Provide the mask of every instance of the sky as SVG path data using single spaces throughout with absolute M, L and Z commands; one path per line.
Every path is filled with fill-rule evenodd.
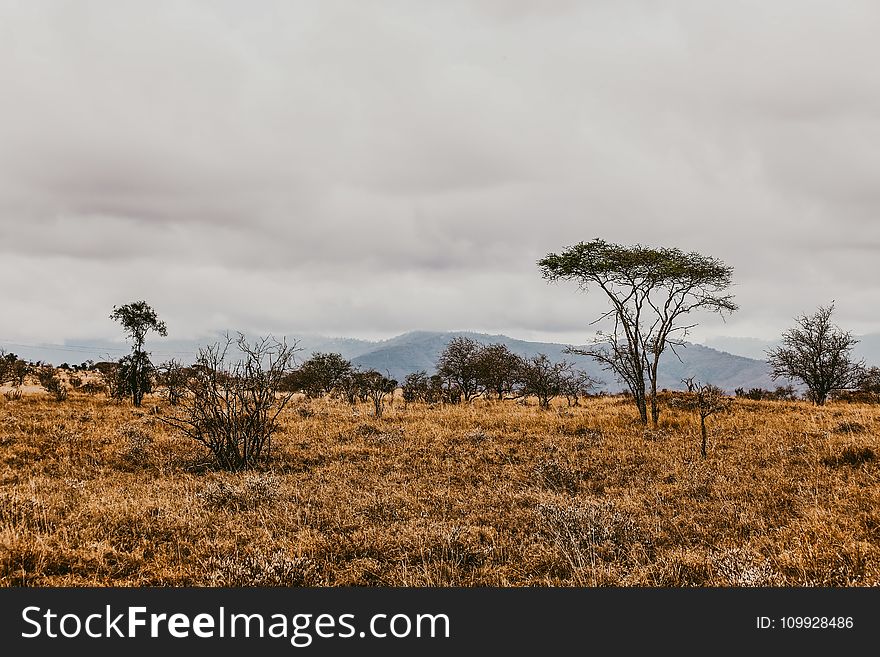
M 475 330 L 523 338 L 583 343 L 596 329 L 588 324 L 608 307 L 602 295 L 543 280 L 536 260 L 596 236 L 615 243 L 674 247 L 710 255 L 733 267 L 737 313 L 726 319 L 701 314 L 693 341 L 732 335 L 774 340 L 798 315 L 835 300 L 835 322 L 859 334 L 880 332 L 880 76 L 880 5 L 872 0 L 743 2 L 509 1 L 130 1 L 0 0 L 0 339 L 25 344 L 123 336 L 109 316 L 113 306 L 145 298 L 168 324 L 169 337 L 188 339 L 229 329 L 292 335 L 303 333 L 382 339 L 409 330 Z

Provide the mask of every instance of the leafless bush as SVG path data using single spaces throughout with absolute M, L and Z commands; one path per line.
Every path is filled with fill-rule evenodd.
M 183 366 L 177 359 L 172 359 L 159 365 L 157 369 L 157 381 L 164 389 L 164 393 L 171 405 L 175 406 L 179 404 L 182 398 L 186 393 L 187 384 L 192 373 L 192 370 Z
M 235 340 L 228 336 L 224 344 L 217 344 L 201 349 L 198 355 L 194 375 L 188 383 L 189 394 L 183 399 L 178 412 L 162 419 L 209 449 L 220 467 L 229 470 L 240 470 L 252 467 L 269 454 L 272 436 L 277 429 L 276 419 L 293 396 L 292 391 L 279 394 L 280 386 L 293 367 L 295 347 L 266 337 L 251 344 L 240 333 Z M 229 351 L 233 348 L 240 353 L 239 361 L 231 361 Z

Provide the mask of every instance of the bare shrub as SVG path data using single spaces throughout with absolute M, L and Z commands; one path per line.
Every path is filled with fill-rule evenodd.
M 469 442 L 475 444 L 479 444 L 484 442 L 490 439 L 489 435 L 481 429 L 475 429 L 465 434 L 464 439 Z
M 157 379 L 159 384 L 163 387 L 165 395 L 171 405 L 175 406 L 179 404 L 183 396 L 186 392 L 187 385 L 189 378 L 192 374 L 192 370 L 183 366 L 177 359 L 172 359 L 159 365 L 157 369 Z
M 264 337 L 251 345 L 241 333 L 235 341 L 227 335 L 225 344 L 217 344 L 200 349 L 193 375 L 188 384 L 189 394 L 184 397 L 177 413 L 162 420 L 209 449 L 219 466 L 228 470 L 240 470 L 253 467 L 269 454 L 272 436 L 278 428 L 277 418 L 293 396 L 294 392 L 279 393 L 282 383 L 293 367 L 295 347 Z M 239 360 L 231 362 L 229 351 L 234 347 L 241 355 Z

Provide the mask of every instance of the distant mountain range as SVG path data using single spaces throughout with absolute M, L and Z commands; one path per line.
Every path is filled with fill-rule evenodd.
M 402 382 L 407 374 L 421 370 L 432 373 L 439 356 L 451 339 L 458 336 L 468 337 L 484 344 L 502 343 L 519 356 L 530 357 L 543 353 L 554 360 L 568 359 L 603 382 L 602 388 L 613 392 L 622 388 L 611 373 L 602 371 L 597 363 L 587 357 L 567 355 L 563 344 L 525 341 L 506 336 L 467 332 L 412 331 L 384 341 L 376 341 L 308 335 L 297 338 L 298 360 L 305 360 L 314 352 L 337 352 L 363 369 L 374 368 Z M 696 344 L 689 344 L 677 350 L 681 361 L 670 351 L 663 355 L 659 381 L 660 388 L 682 389 L 681 379 L 692 376 L 701 381 L 709 382 L 731 391 L 738 387 L 772 387 L 776 384 L 770 379 L 764 362 L 727 353 Z M 117 359 L 130 350 L 123 342 L 80 340 L 73 344 L 31 346 L 0 342 L 0 346 L 29 360 L 40 360 L 56 364 Z M 147 347 L 156 363 L 174 358 L 184 363 L 192 363 L 200 346 L 219 340 L 217 336 L 198 340 L 153 339 L 148 341 Z M 288 342 L 293 343 L 295 338 L 289 337 Z
M 432 373 L 439 355 L 453 337 L 464 336 L 485 344 L 502 343 L 519 356 L 528 357 L 543 353 L 554 360 L 567 359 L 603 382 L 602 389 L 616 391 L 622 388 L 610 372 L 602 371 L 596 362 L 587 357 L 567 355 L 563 344 L 525 341 L 506 336 L 469 332 L 412 331 L 384 341 L 377 341 L 309 335 L 298 338 L 299 360 L 304 360 L 314 352 L 337 352 L 363 369 L 373 368 L 402 381 L 408 373 L 423 370 Z M 763 358 L 765 350 L 775 343 L 748 338 L 713 338 L 707 346 L 689 343 L 676 349 L 678 356 L 668 349 L 662 357 L 658 384 L 661 388 L 683 389 L 682 379 L 692 377 L 705 383 L 711 383 L 731 392 L 737 388 L 773 388 L 787 381 L 773 381 Z M 0 347 L 29 360 L 41 360 L 56 364 L 120 358 L 130 349 L 122 342 L 80 340 L 76 344 L 54 345 L 27 345 L 0 341 Z M 214 337 L 199 341 L 152 339 L 147 342 L 155 363 L 174 357 L 184 363 L 191 363 L 200 347 L 218 339 Z M 856 353 L 870 364 L 880 363 L 880 333 L 861 337 Z
M 760 360 L 764 359 L 767 350 L 780 345 L 779 341 L 770 341 L 746 337 L 729 337 L 723 336 L 707 339 L 706 345 L 715 349 Z M 855 336 L 859 341 L 853 349 L 853 354 L 856 359 L 864 359 L 868 365 L 880 365 L 880 334 L 870 334 L 859 336 Z
M 566 354 L 564 344 L 523 341 L 502 335 L 492 335 L 469 332 L 446 332 L 414 331 L 375 344 L 368 350 L 351 358 L 354 364 L 388 373 L 400 381 L 410 372 L 421 370 L 431 373 L 440 354 L 451 339 L 459 336 L 471 338 L 484 344 L 501 343 L 520 356 L 529 357 L 542 353 L 554 360 L 566 359 L 603 381 L 602 389 L 616 391 L 622 388 L 610 372 L 602 371 L 597 363 L 588 357 Z M 682 379 L 693 376 L 698 380 L 716 385 L 730 391 L 738 387 L 758 387 L 771 388 L 777 385 L 769 376 L 765 362 L 721 352 L 701 345 L 688 344 L 676 350 L 681 360 L 670 350 L 662 355 L 658 384 L 661 388 L 683 389 Z

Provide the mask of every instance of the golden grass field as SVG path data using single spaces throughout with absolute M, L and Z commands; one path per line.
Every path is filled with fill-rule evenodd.
M 709 458 L 700 458 L 698 419 L 690 412 L 665 408 L 657 432 L 638 425 L 635 407 L 622 397 L 596 397 L 573 409 L 560 405 L 548 411 L 510 401 L 436 407 L 396 403 L 377 421 L 366 404 L 355 409 L 334 400 L 295 400 L 284 412 L 268 464 L 260 471 L 229 473 L 212 470 L 202 446 L 175 434 L 159 417 L 170 409 L 157 397 L 138 410 L 124 403 L 74 393 L 62 404 L 36 393 L 11 401 L 0 398 L 0 583 L 6 586 L 651 586 L 859 586 L 880 584 L 880 406 L 836 403 L 819 409 L 804 402 L 735 401 L 729 413 L 709 418 Z

